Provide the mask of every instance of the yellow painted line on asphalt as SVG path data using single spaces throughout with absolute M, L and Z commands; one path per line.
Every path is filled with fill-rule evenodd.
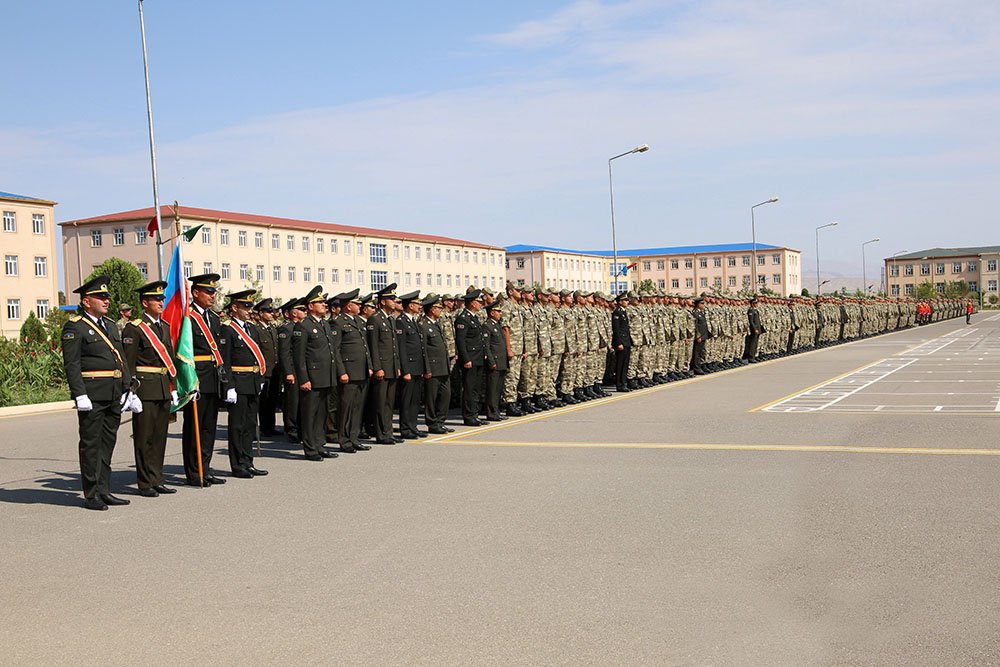
M 958 448 L 953 449 L 943 448 L 842 446 L 832 445 L 791 445 L 680 443 L 640 443 L 612 442 L 600 443 L 572 442 L 527 442 L 507 441 L 463 440 L 458 442 L 454 441 L 440 441 L 436 444 L 467 446 L 498 447 L 571 448 L 595 448 L 687 450 L 704 451 L 794 452 L 927 455 L 986 456 L 1000 456 L 1000 449 Z

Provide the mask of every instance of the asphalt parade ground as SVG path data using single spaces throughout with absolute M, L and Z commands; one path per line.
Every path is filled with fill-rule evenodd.
M 899 665 L 1000 663 L 1000 590 L 997 477 L 1000 473 L 1000 316 L 975 315 L 971 325 L 957 319 L 507 421 L 316 463 L 303 460 L 300 449 L 277 438 L 265 441 L 257 464 L 271 475 L 149 499 L 136 495 L 129 424 L 122 425 L 113 465 L 112 492 L 131 498 L 132 505 L 94 513 L 81 509 L 73 412 L 0 419 L 0 663 L 33 664 L 75 661 L 96 664 L 464 664 Z M 179 424 L 172 425 L 166 471 L 181 480 Z M 226 473 L 225 434 L 220 432 L 213 468 Z

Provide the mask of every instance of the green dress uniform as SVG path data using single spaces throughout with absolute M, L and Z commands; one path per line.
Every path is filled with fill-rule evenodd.
M 308 382 L 312 385 L 310 391 L 300 390 L 300 434 L 306 458 L 312 460 L 323 459 L 326 441 L 325 425 L 328 412 L 328 398 L 335 380 L 334 349 L 336 345 L 336 334 L 326 319 L 318 319 L 312 313 L 296 324 L 293 332 L 292 353 L 295 366 L 296 383 L 300 386 Z M 303 302 L 326 301 L 318 285 Z
M 275 422 L 277 405 L 280 395 L 282 378 L 278 373 L 280 369 L 277 362 L 278 346 L 278 334 L 277 327 L 272 323 L 262 323 L 256 326 L 260 336 L 260 347 L 263 354 L 267 369 L 259 403 L 259 415 L 258 419 L 261 434 L 270 436 L 276 434 Z M 254 306 L 254 310 L 258 312 L 272 307 L 273 300 L 267 297 Z
M 482 385 L 482 376 L 486 357 L 484 331 L 480 321 L 469 309 L 463 309 L 455 321 L 456 346 L 458 353 L 458 363 L 462 370 L 463 389 L 462 396 L 462 412 L 465 425 L 478 426 L 484 424 L 478 418 L 481 402 L 480 389 Z M 479 290 L 465 294 L 466 303 L 481 299 Z
M 400 368 L 399 389 L 399 431 L 402 438 L 427 437 L 418 428 L 418 419 L 420 404 L 423 392 L 424 375 L 428 366 L 422 332 L 416 317 L 403 311 L 395 320 L 395 330 Z M 419 293 L 414 292 L 400 296 L 405 311 L 410 303 L 417 300 Z M 405 379 L 408 374 L 410 379 Z
M 124 327 L 122 337 L 126 360 L 131 374 L 139 381 L 135 392 L 142 402 L 143 410 L 132 417 L 133 444 L 135 455 L 137 486 L 143 495 L 155 495 L 164 484 L 163 467 L 168 431 L 171 402 L 171 384 L 176 375 L 175 354 L 171 341 L 169 324 L 161 319 L 153 319 L 145 313 Z M 141 297 L 146 298 L 155 292 L 142 290 L 158 290 L 161 297 L 166 283 L 159 281 L 139 290 Z
M 61 336 L 64 365 L 71 396 L 77 400 L 79 432 L 79 454 L 82 489 L 89 508 L 106 509 L 104 502 L 110 494 L 111 459 L 116 442 L 122 414 L 121 398 L 131 383 L 131 376 L 125 361 L 125 355 L 118 330 L 113 320 L 106 317 L 95 318 L 85 314 L 70 319 L 63 327 Z M 97 296 L 107 293 L 108 276 L 100 276 L 74 291 L 82 296 Z M 86 409 L 86 402 L 80 398 L 90 399 L 91 409 Z
M 367 321 L 367 340 L 374 373 L 383 372 L 383 377 L 373 376 L 370 389 L 373 393 L 374 421 L 375 430 L 374 437 L 379 444 L 391 444 L 390 441 L 395 442 L 393 434 L 393 414 L 395 402 L 397 377 L 400 364 L 396 335 L 396 326 L 392 317 L 380 308 Z M 378 299 L 395 297 L 396 284 L 392 283 L 378 292 Z
M 290 442 L 297 443 L 299 439 L 299 394 L 298 383 L 295 378 L 295 368 L 292 353 L 292 340 L 295 322 L 290 319 L 277 328 L 278 363 L 279 367 L 278 377 L 283 389 L 282 419 L 284 432 Z M 297 299 L 285 304 L 285 312 L 290 312 L 293 307 L 299 306 L 301 302 Z M 294 377 L 290 383 L 285 378 L 290 375 Z
M 335 343 L 334 358 L 337 379 L 340 389 L 340 404 L 338 414 L 338 439 L 342 449 L 358 449 L 365 402 L 365 389 L 373 366 L 366 339 L 366 326 L 361 316 L 353 316 L 342 312 L 334 321 Z M 356 289 L 346 295 L 344 300 L 360 304 L 359 291 Z M 342 380 L 346 374 L 347 381 Z
M 253 466 L 253 444 L 256 439 L 257 415 L 259 408 L 259 399 L 264 377 L 268 370 L 260 343 L 261 337 L 257 325 L 232 318 L 223 326 L 221 334 L 223 361 L 230 372 L 221 387 L 227 394 L 234 391 L 236 400 L 230 404 L 228 424 L 228 451 L 233 477 L 247 478 L 268 473 Z M 243 303 L 249 306 L 256 290 L 247 290 L 230 295 L 230 303 Z
M 443 434 L 449 432 L 445 425 L 451 396 L 450 377 L 450 357 L 448 344 L 440 318 L 435 320 L 425 314 L 418 321 L 425 349 L 426 371 L 431 377 L 424 380 L 424 401 L 425 423 L 430 434 Z M 440 297 L 432 294 L 425 298 L 421 303 L 427 313 L 433 305 L 443 306 Z
M 501 394 L 503 389 L 505 376 L 508 371 L 508 362 L 505 336 L 503 326 L 500 321 L 494 319 L 488 315 L 483 327 L 486 341 L 486 387 L 485 404 L 487 421 L 499 421 L 505 419 L 500 413 Z M 495 301 L 484 309 L 488 313 L 498 307 L 499 303 Z
M 205 325 L 206 331 L 195 321 L 191 322 L 195 366 L 199 384 L 199 398 L 185 405 L 182 438 L 183 457 L 186 479 L 191 486 L 200 486 L 197 448 L 200 443 L 201 457 L 201 469 L 205 485 L 224 484 L 225 480 L 212 475 L 210 467 L 215 445 L 219 406 L 219 392 L 221 379 L 227 375 L 228 371 L 222 362 L 219 348 L 222 325 L 219 317 L 212 309 L 204 310 L 193 304 L 191 308 L 192 318 L 196 313 Z M 212 274 L 190 278 L 195 287 L 206 287 L 217 290 L 218 275 Z M 197 415 L 199 441 L 195 440 L 195 419 Z

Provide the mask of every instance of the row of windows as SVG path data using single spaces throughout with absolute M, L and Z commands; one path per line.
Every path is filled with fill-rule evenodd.
M 21 299 L 17 298 L 12 298 L 6 300 L 6 311 L 8 320 L 21 320 Z M 35 307 L 35 314 L 40 319 L 44 319 L 48 316 L 50 309 L 50 301 L 47 299 L 37 299 Z
M 594 270 L 600 268 L 597 261 L 563 258 L 545 257 L 545 268 L 555 268 L 577 270 Z M 682 260 L 686 269 L 694 269 L 694 258 L 681 259 L 670 259 L 670 269 L 675 270 L 679 269 Z M 642 260 L 642 271 L 649 272 L 653 269 L 654 260 Z M 744 267 L 752 266 L 752 255 L 744 255 L 740 259 Z M 709 268 L 709 258 L 702 257 L 698 259 L 699 268 L 705 269 Z M 661 271 L 666 269 L 666 259 L 655 260 L 656 270 Z M 781 254 L 774 254 L 770 256 L 772 265 L 781 265 Z M 732 268 L 737 266 L 737 257 L 731 256 L 726 258 L 727 266 Z M 722 257 L 711 257 L 713 267 L 722 268 Z M 525 258 L 515 258 L 516 269 L 525 269 Z M 758 253 L 757 262 L 759 266 L 766 266 L 766 256 Z M 506 268 L 510 268 L 509 258 L 506 263 Z
M 356 241 L 353 246 L 349 240 L 327 239 L 320 237 L 301 236 L 300 247 L 303 252 L 310 252 L 310 247 L 315 247 L 316 253 L 324 254 L 328 246 L 330 254 L 338 254 L 342 247 L 344 255 L 351 255 L 353 248 L 358 256 L 364 256 L 364 242 Z M 434 255 L 437 261 L 451 262 L 454 254 L 454 261 L 476 264 L 488 264 L 496 265 L 498 254 L 481 251 L 458 250 L 435 248 Z M 418 246 L 402 245 L 403 260 L 411 259 L 431 261 L 432 251 L 430 246 Z M 369 243 L 369 258 L 372 263 L 388 263 L 388 245 L 380 243 Z M 124 227 L 112 229 L 112 241 L 115 246 L 124 246 L 126 232 Z M 135 227 L 135 245 L 145 245 L 148 237 L 146 227 Z M 91 229 L 91 247 L 103 247 L 103 232 L 99 229 Z M 222 246 L 230 246 L 230 230 L 222 227 L 219 231 L 219 241 Z M 203 245 L 210 245 L 212 241 L 212 229 L 204 226 L 201 230 L 201 241 Z M 237 230 L 237 247 L 248 247 L 248 233 L 244 230 Z M 254 247 L 261 250 L 264 246 L 264 232 L 254 232 Z M 281 250 L 281 235 L 274 232 L 271 236 L 271 250 Z M 285 248 L 290 251 L 296 250 L 296 236 L 289 233 L 286 237 Z M 400 245 L 396 244 L 392 246 L 392 259 L 400 259 Z M 192 226 L 186 225 L 183 230 L 188 232 Z
M 903 275 L 908 276 L 914 276 L 915 266 L 918 266 L 919 274 L 923 276 L 931 275 L 931 263 L 923 263 L 919 265 L 909 264 L 903 265 Z M 967 272 L 977 272 L 977 262 L 972 261 L 965 264 L 962 262 L 952 262 L 951 270 L 953 274 L 963 273 L 963 266 L 967 266 Z M 946 263 L 940 262 L 934 264 L 934 273 L 937 275 L 945 275 Z M 890 266 L 890 275 L 897 278 L 900 274 L 900 266 L 893 262 Z M 996 260 L 987 260 L 987 271 L 996 271 L 997 264 Z
M 20 275 L 19 260 L 19 255 L 5 255 L 5 276 L 15 277 Z M 47 257 L 43 256 L 34 256 L 34 275 L 37 277 L 47 277 L 48 273 L 48 268 Z
M 17 229 L 17 218 L 16 211 L 3 211 L 2 215 L 3 221 L 3 231 L 7 233 L 16 233 Z M 32 214 L 32 226 L 33 234 L 42 235 L 46 234 L 45 214 Z
M 913 283 L 907 283 L 903 285 L 903 293 L 908 296 L 912 296 L 915 292 L 915 287 Z M 890 295 L 895 296 L 900 296 L 900 284 L 894 284 L 890 286 Z M 978 281 L 969 281 L 968 284 L 970 292 L 978 292 L 979 288 Z M 935 290 L 942 295 L 945 291 L 945 283 L 939 282 L 934 285 Z M 990 280 L 988 283 L 988 291 L 997 291 L 997 280 Z

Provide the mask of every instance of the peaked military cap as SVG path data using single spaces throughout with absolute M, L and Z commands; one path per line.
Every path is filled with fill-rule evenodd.
M 306 296 L 301 299 L 302 305 L 306 305 L 310 303 L 323 302 L 327 299 L 322 290 L 322 285 L 315 285 Z
M 163 299 L 165 295 L 164 290 L 167 285 L 167 281 L 153 281 L 137 289 L 136 291 L 139 295 L 141 299 L 146 298 Z M 128 309 L 132 309 L 130 305 Z
M 218 282 L 220 278 L 219 274 L 207 273 L 189 278 L 193 288 L 197 288 L 205 290 L 217 290 L 219 286 Z
M 98 297 L 103 296 L 110 297 L 110 293 L 108 287 L 110 280 L 109 276 L 105 275 L 99 275 L 86 282 L 75 290 L 73 292 L 82 296 L 93 296 Z
M 378 298 L 381 299 L 386 298 L 390 298 L 395 299 L 396 295 L 395 291 L 397 287 L 397 283 L 391 283 L 377 292 Z
M 628 296 L 626 292 L 621 292 L 616 296 L 615 301 L 623 301 L 628 299 Z
M 252 306 L 254 296 L 257 290 L 251 289 L 248 290 L 245 290 L 228 295 L 228 305 L 237 304 L 248 306 Z
M 375 292 L 371 292 L 362 297 L 353 299 L 351 300 L 358 303 L 363 307 L 375 307 L 375 299 L 377 295 Z
M 341 293 L 335 297 L 343 304 L 353 302 L 360 305 L 363 301 L 360 298 L 360 288 L 356 288 L 350 291 Z
M 274 310 L 273 303 L 273 299 L 269 297 L 263 299 L 254 306 L 254 311 L 259 312 L 272 311 Z
M 414 291 L 404 295 L 400 295 L 398 298 L 403 304 L 405 306 L 410 303 L 419 299 L 419 290 Z
M 469 302 L 477 300 L 481 300 L 482 295 L 481 291 L 477 289 L 472 290 L 467 292 L 464 296 L 464 301 Z
M 291 310 L 296 307 L 299 303 L 300 299 L 294 298 L 284 302 L 280 307 L 281 312 L 287 312 Z
M 433 293 L 429 293 L 421 302 L 421 306 L 425 308 L 435 306 L 443 307 L 443 298 L 440 296 Z
M 496 300 L 485 306 L 485 311 L 489 312 L 499 308 L 503 305 L 501 300 Z

